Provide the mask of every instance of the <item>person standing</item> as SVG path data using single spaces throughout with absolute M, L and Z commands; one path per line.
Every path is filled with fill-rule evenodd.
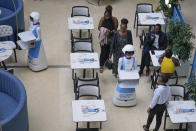
M 120 57 L 124 56 L 124 53 L 122 51 L 123 47 L 128 44 L 129 44 L 133 45 L 132 38 L 132 34 L 130 30 L 127 30 L 127 28 L 128 20 L 126 18 L 122 18 L 124 19 L 121 19 L 120 30 L 116 31 L 114 34 L 114 38 L 110 49 L 110 53 L 109 57 L 111 58 L 113 54 L 113 69 L 112 71 L 115 76 L 116 77 L 117 77 L 118 71 L 118 62 Z
M 107 59 L 109 59 L 109 56 L 110 46 L 113 39 L 114 33 L 117 30 L 118 26 L 118 21 L 116 17 L 112 16 L 112 7 L 113 6 L 109 5 L 108 6 L 107 5 L 104 13 L 104 17 L 101 18 L 99 22 L 98 29 L 100 31 L 99 38 L 99 42 L 101 47 L 100 60 L 100 73 L 102 73 L 104 68 L 104 65 Z
M 145 65 L 147 69 L 146 70 L 146 76 L 149 76 L 150 70 L 149 66 L 150 64 L 150 55 L 149 53 L 150 49 L 153 53 L 154 50 L 165 50 L 167 47 L 167 39 L 166 34 L 161 31 L 161 26 L 160 24 L 156 24 L 155 27 L 154 31 L 149 32 L 147 36 L 147 39 L 146 39 L 144 47 L 142 52 L 142 56 L 140 69 L 139 74 L 142 75 L 143 73 L 143 72 Z
M 171 98 L 171 88 L 165 84 L 168 82 L 168 77 L 164 75 L 162 75 L 158 77 L 158 85 L 154 92 L 154 95 L 151 103 L 149 108 L 147 109 L 148 115 L 148 117 L 146 125 L 143 125 L 143 129 L 146 131 L 149 131 L 149 129 L 155 115 L 156 115 L 156 125 L 154 130 L 152 131 L 158 131 L 161 125 L 162 119 L 163 114 L 166 108 L 166 105 Z

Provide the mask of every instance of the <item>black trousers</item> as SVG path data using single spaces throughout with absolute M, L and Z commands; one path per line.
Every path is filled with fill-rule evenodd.
M 150 56 L 149 52 L 144 52 L 143 50 L 142 54 L 141 63 L 140 70 L 143 71 L 145 66 L 147 67 L 147 70 L 149 70 L 150 60 Z
M 101 49 L 100 58 L 100 66 L 104 66 L 105 63 L 107 59 L 109 59 L 110 45 L 111 44 L 103 44 L 105 45 L 101 45 Z
M 148 130 L 152 122 L 155 115 L 156 115 L 156 125 L 154 131 L 158 131 L 161 125 L 162 119 L 163 114 L 166 108 L 165 104 L 160 104 L 162 105 L 157 104 L 153 109 L 151 109 L 150 113 L 149 113 L 147 121 L 146 127 Z

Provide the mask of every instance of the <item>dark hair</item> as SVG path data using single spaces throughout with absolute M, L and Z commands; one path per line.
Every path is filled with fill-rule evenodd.
M 158 30 L 161 30 L 161 25 L 159 24 L 154 25 L 156 26 L 160 29 Z
M 111 5 L 107 5 L 105 9 L 106 10 L 111 11 L 112 13 L 112 9 L 113 9 Z
M 109 5 L 107 6 L 106 6 L 104 14 L 109 13 L 111 17 L 112 15 L 112 7 L 113 6 Z
M 122 18 L 124 19 L 121 19 L 121 25 L 126 25 L 127 27 L 128 21 L 126 18 Z
M 172 54 L 172 50 L 171 49 L 167 49 L 165 53 L 165 55 L 167 58 L 171 58 L 173 53 Z
M 167 83 L 168 81 L 168 76 L 164 75 L 160 75 L 159 77 L 160 77 L 163 83 Z

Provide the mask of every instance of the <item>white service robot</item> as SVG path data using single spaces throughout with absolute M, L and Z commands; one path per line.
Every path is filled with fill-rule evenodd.
M 37 12 L 32 12 L 30 15 L 31 24 L 30 25 L 30 32 L 31 30 L 33 34 L 36 38 L 36 40 L 32 43 L 30 44 L 28 54 L 28 65 L 31 70 L 36 71 L 40 71 L 46 69 L 48 66 L 45 54 L 44 48 L 42 42 L 41 36 L 40 21 L 40 14 Z
M 134 53 L 134 49 L 133 45 L 129 44 L 127 46 L 126 44 L 122 50 L 124 54 L 124 56 L 119 59 L 118 68 L 118 80 L 113 98 L 113 104 L 117 106 L 135 106 L 136 104 L 136 100 L 135 87 L 136 89 L 139 85 L 139 76 L 137 68 L 137 65 L 135 57 L 133 57 Z

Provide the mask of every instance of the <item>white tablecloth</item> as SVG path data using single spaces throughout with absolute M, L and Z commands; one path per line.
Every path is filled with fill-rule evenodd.
M 100 68 L 99 63 L 98 53 L 70 53 L 70 57 L 71 69 L 96 69 Z M 85 61 L 85 59 L 93 59 L 93 61 Z
M 76 122 L 96 122 L 105 121 L 107 120 L 106 116 L 105 105 L 103 100 L 74 100 L 72 101 L 73 121 Z M 100 111 L 94 112 L 89 112 L 88 109 L 97 109 Z
M 69 17 L 68 20 L 68 26 L 70 30 L 87 29 L 94 29 L 93 18 L 91 17 Z
M 141 25 L 154 25 L 159 24 L 164 25 L 165 24 L 164 17 L 162 14 L 163 13 L 138 13 L 138 23 Z
M 6 50 L 4 51 L 0 51 L 0 62 L 1 62 L 7 59 L 11 56 L 13 51 L 11 46 L 10 48 L 8 44 L 4 44 L 0 43 L 0 48 L 4 48 Z
M 172 122 L 173 123 L 185 123 L 196 122 L 196 110 L 195 112 L 181 113 L 175 113 L 175 110 L 180 108 L 183 109 L 196 109 L 195 104 L 195 102 L 193 101 L 170 101 L 167 107 L 167 110 L 169 115 Z

